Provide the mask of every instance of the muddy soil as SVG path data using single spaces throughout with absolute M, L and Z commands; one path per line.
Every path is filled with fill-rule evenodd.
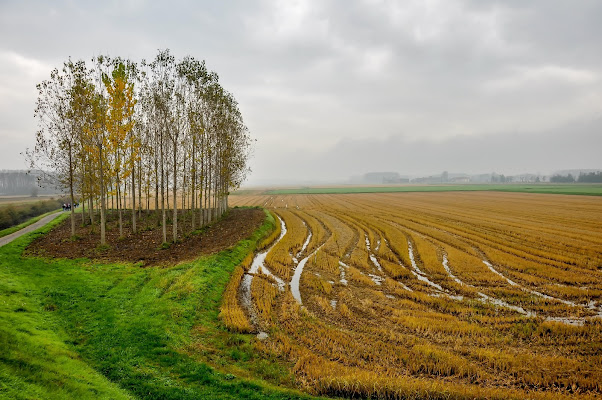
M 265 214 L 261 209 L 233 208 L 223 218 L 200 231 L 190 234 L 191 218 L 185 213 L 178 217 L 179 235 L 180 240 L 166 248 L 162 248 L 162 229 L 159 223 L 160 217 L 153 213 L 142 212 L 142 217 L 137 223 L 138 233 L 134 234 L 131 229 L 131 212 L 124 212 L 124 238 L 119 238 L 118 216 L 116 212 L 108 216 L 106 237 L 108 246 L 100 247 L 99 226 L 81 226 L 81 216 L 77 215 L 76 240 L 71 240 L 70 219 L 68 218 L 49 232 L 33 241 L 26 250 L 27 255 L 62 258 L 88 258 L 98 260 L 140 263 L 144 266 L 159 265 L 171 265 L 184 261 L 192 260 L 202 255 L 212 254 L 233 246 L 239 241 L 248 237 L 264 222 Z M 168 241 L 172 238 L 172 225 L 168 220 L 167 229 Z

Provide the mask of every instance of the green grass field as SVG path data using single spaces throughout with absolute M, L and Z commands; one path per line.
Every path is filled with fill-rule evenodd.
M 275 195 L 292 194 L 334 194 L 357 193 L 379 193 L 402 192 L 435 192 L 458 191 L 491 191 L 512 192 L 535 193 L 602 196 L 602 184 L 463 184 L 451 185 L 418 185 L 396 186 L 354 186 L 318 187 L 288 188 L 262 191 L 261 194 Z
M 274 385 L 292 386 L 289 368 L 278 360 L 265 359 L 255 350 L 255 335 L 232 334 L 225 329 L 218 319 L 220 300 L 232 270 L 256 246 L 256 242 L 273 229 L 274 221 L 270 216 L 250 239 L 242 241 L 236 246 L 212 256 L 171 267 L 142 268 L 131 264 L 106 264 L 81 260 L 53 260 L 34 258 L 22 258 L 21 254 L 28 243 L 65 218 L 67 213 L 42 229 L 18 239 L 0 249 L 0 398 L 13 399 L 88 399 L 106 398 L 117 399 L 141 398 L 164 399 L 297 399 L 310 397 L 296 391 L 278 388 Z

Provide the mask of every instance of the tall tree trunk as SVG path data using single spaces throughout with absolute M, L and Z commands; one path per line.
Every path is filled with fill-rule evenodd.
M 75 225 L 74 202 L 74 168 L 72 158 L 72 146 L 69 142 L 69 175 L 70 197 L 71 205 L 70 209 L 71 219 L 71 236 L 74 237 L 75 235 Z
M 132 206 L 131 208 L 132 210 L 132 233 L 135 234 L 136 232 L 136 195 L 135 176 L 136 178 L 135 171 L 135 160 L 132 160 L 131 167 L 132 167 L 131 176 L 132 176 L 131 183 Z
M 100 155 L 99 160 L 100 158 L 100 187 L 101 197 L 100 220 L 101 218 L 100 225 L 101 245 L 106 245 L 106 206 L 105 183 L 102 145 L 99 151 Z
M 192 216 L 191 223 L 191 231 L 195 231 L 195 209 L 196 187 L 196 168 L 195 151 L 196 143 L 195 136 L 193 136 L 192 153 L 192 157 L 191 164 L 192 162 L 191 175 L 191 218 Z
M 207 224 L 211 223 L 211 202 L 212 198 L 211 194 L 212 178 L 212 164 L 213 163 L 209 162 L 208 169 L 207 190 L 205 197 L 207 203 L 206 214 L 207 214 L 207 218 L 206 222 Z M 208 158 L 211 160 L 211 157 Z
M 170 176 L 169 172 L 170 170 L 170 166 L 168 162 L 164 161 L 166 163 L 165 168 L 165 184 L 166 200 L 165 198 L 166 205 L 166 209 L 169 211 L 171 209 L 170 202 L 170 195 L 171 195 L 169 191 L 170 190 L 169 186 L 170 182 Z M 169 161 L 170 157 L 169 156 L 167 161 Z
M 165 178 L 164 163 L 165 165 L 163 154 L 163 142 L 161 139 L 161 199 L 162 221 L 162 227 L 163 243 L 167 242 L 166 219 L 165 196 Z
M 187 209 L 186 208 L 186 173 L 185 169 L 183 169 L 182 180 L 181 184 L 182 184 L 181 202 L 179 209 L 183 210 Z M 185 157 L 183 165 L 185 166 Z
M 138 216 L 139 220 L 141 218 L 142 208 L 142 176 L 141 172 L 142 168 L 142 164 L 141 159 L 139 159 L 138 164 L 138 199 L 139 203 L 138 210 Z
M 177 211 L 178 207 L 177 206 L 177 135 L 175 140 L 173 142 L 173 219 L 172 223 L 173 229 L 173 242 L 177 242 L 177 218 L 178 216 Z
M 81 216 L 82 214 L 82 226 L 83 228 L 86 224 L 86 215 L 85 204 L 85 200 L 83 196 L 83 191 L 82 189 L 81 199 L 82 211 Z M 82 186 L 83 188 L 83 185 Z
M 90 196 L 90 198 L 88 199 L 89 211 L 89 215 L 90 223 L 93 227 L 94 225 L 94 210 L 92 196 Z
M 115 209 L 115 202 L 114 204 L 115 199 L 114 192 L 113 182 L 111 179 L 110 183 L 111 197 L 111 211 L 112 213 Z
M 122 211 L 123 205 L 119 203 L 121 203 L 121 183 L 118 175 L 116 182 L 116 203 L 118 212 L 119 226 L 119 237 L 122 238 L 123 236 L 123 228 L 122 215 Z M 116 173 L 119 174 L 119 172 Z
M 158 174 L 159 174 L 159 167 L 157 157 L 155 153 L 155 159 L 154 157 L 155 165 L 155 212 L 158 216 L 159 208 L 159 188 L 160 182 Z

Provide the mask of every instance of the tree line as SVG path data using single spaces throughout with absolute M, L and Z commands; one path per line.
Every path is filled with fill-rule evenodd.
M 39 122 L 35 148 L 25 152 L 33 168 L 53 172 L 58 185 L 68 191 L 72 204 L 79 201 L 82 205 L 82 224 L 100 225 L 100 244 L 106 244 L 106 221 L 108 209 L 118 214 L 120 236 L 123 236 L 124 210 L 131 209 L 131 227 L 134 234 L 137 230 L 136 223 L 143 210 L 155 210 L 159 216 L 164 242 L 168 242 L 167 220 L 172 219 L 171 241 L 178 240 L 178 213 L 186 209 L 191 217 L 191 230 L 204 226 L 214 221 L 228 209 L 228 192 L 239 187 L 246 177 L 248 160 L 252 141 L 234 96 L 223 88 L 216 73 L 208 70 L 204 62 L 188 56 L 178 61 L 166 50 L 158 53 L 154 60 L 137 62 L 118 57 L 98 56 L 93 58 L 90 66 L 84 60 L 64 62 L 63 67 L 52 71 L 49 79 L 37 85 L 38 95 L 34 114 Z M 71 233 L 75 235 L 76 218 L 71 208 Z
M 571 183 L 575 182 L 580 183 L 602 183 L 602 172 L 598 171 L 596 172 L 580 173 L 578 177 L 574 177 L 570 172 L 567 176 L 559 175 L 555 175 L 550 178 L 550 182 L 557 183 Z
M 49 194 L 57 193 L 49 188 L 40 188 L 37 184 L 44 184 L 43 179 L 43 171 L 11 170 L 0 170 L 0 195 L 26 195 L 34 197 L 40 193 Z

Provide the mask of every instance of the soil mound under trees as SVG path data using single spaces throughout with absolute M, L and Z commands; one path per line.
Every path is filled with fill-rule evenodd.
M 49 232 L 33 241 L 26 250 L 26 254 L 37 256 L 75 259 L 82 258 L 111 261 L 141 262 L 145 266 L 164 264 L 173 264 L 194 259 L 205 254 L 212 254 L 233 246 L 239 241 L 248 237 L 263 223 L 265 216 L 263 210 L 255 208 L 233 208 L 218 221 L 202 230 L 186 236 L 180 235 L 180 240 L 166 248 L 162 248 L 162 229 L 159 223 L 161 216 L 153 212 L 142 212 L 142 218 L 137 221 L 138 232 L 134 234 L 131 229 L 131 212 L 123 212 L 123 238 L 119 238 L 118 212 L 109 212 L 107 220 L 107 246 L 103 248 L 99 247 L 99 229 L 98 225 L 81 227 L 81 216 L 77 214 L 78 222 L 75 241 L 70 239 L 70 219 L 68 218 Z M 178 228 L 183 232 L 189 232 L 191 225 L 190 213 L 184 211 L 178 218 Z M 168 239 L 172 231 L 172 224 L 167 224 Z

